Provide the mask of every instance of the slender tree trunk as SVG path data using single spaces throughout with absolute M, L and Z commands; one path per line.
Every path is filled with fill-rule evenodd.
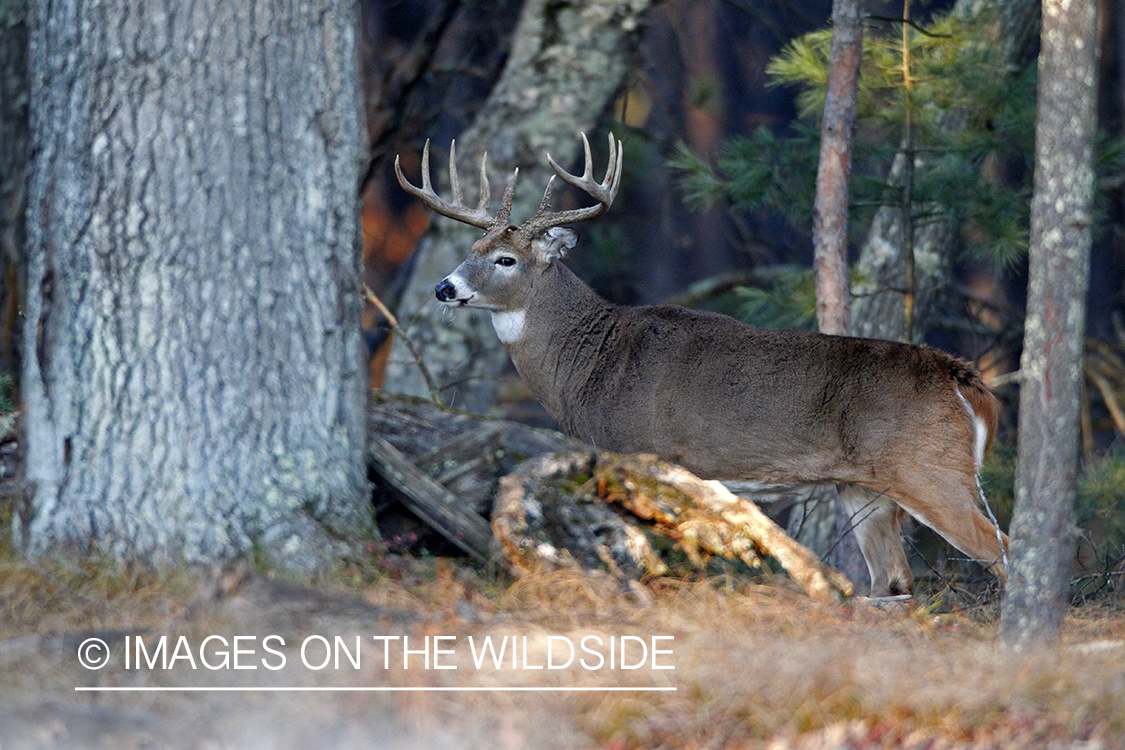
M 851 155 L 862 49 L 862 11 L 858 0 L 834 0 L 832 17 L 832 37 L 827 95 L 821 130 L 820 152 L 816 188 L 813 235 L 818 327 L 822 333 L 848 335 L 850 327 L 850 292 L 847 278 L 848 204 Z
M 849 184 L 851 169 L 851 156 L 863 41 L 862 9 L 858 0 L 834 0 L 828 86 L 822 124 L 814 212 L 813 232 L 817 322 L 820 332 L 836 335 L 848 335 L 850 331 L 850 293 L 847 270 Z M 842 536 L 835 550 L 835 562 L 861 589 L 869 585 L 867 568 L 855 535 L 851 530 L 854 522 L 838 498 L 834 487 L 823 491 L 836 502 L 836 533 Z
M 513 222 L 518 223 L 534 212 L 551 172 L 543 153 L 548 152 L 564 166 L 580 152 L 579 131 L 591 132 L 618 91 L 639 40 L 640 20 L 650 4 L 648 0 L 562 0 L 527 0 L 518 26 L 507 66 L 474 123 L 459 140 L 458 156 L 464 173 L 476 174 L 482 152 L 489 152 L 491 176 L 502 184 L 518 166 L 521 178 L 514 202 Z M 507 364 L 507 354 L 494 333 L 488 314 L 460 309 L 452 316 L 435 302 L 433 287 L 462 261 L 480 232 L 452 221 L 438 218 L 430 235 L 420 244 L 410 283 L 398 310 L 398 321 L 406 326 L 441 391 L 444 402 L 471 411 L 485 412 L 495 401 L 495 378 Z M 427 397 L 428 390 L 417 364 L 397 340 L 387 367 L 386 390 Z M 608 156 L 594 140 L 595 157 L 603 169 Z M 468 201 L 476 200 L 470 187 Z M 435 156 L 434 166 L 445 163 Z
M 29 287 L 24 358 L 27 445 L 26 472 L 33 493 L 15 533 L 28 552 L 39 554 L 62 547 L 158 564 L 207 562 L 258 551 L 271 563 L 297 570 L 321 569 L 343 550 L 342 541 L 370 530 L 364 463 L 364 383 L 359 322 L 356 188 L 361 156 L 353 4 L 339 0 L 154 3 L 143 0 L 37 0 L 30 13 L 33 160 L 29 193 Z
M 1065 611 L 1073 544 L 1072 519 L 1076 483 L 1080 397 L 1094 184 L 1093 153 L 1096 119 L 1096 3 L 1067 0 L 1044 0 L 1037 104 L 1035 187 L 1031 210 L 1029 293 L 1022 361 L 1015 508 L 1011 530 L 1010 573 L 1002 611 L 1001 638 L 1009 644 L 1019 645 L 1056 637 Z

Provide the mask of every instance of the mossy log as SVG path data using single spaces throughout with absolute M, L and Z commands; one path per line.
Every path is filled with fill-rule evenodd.
M 704 567 L 714 555 L 759 567 L 763 557 L 773 557 L 809 596 L 824 601 L 852 594 L 851 582 L 790 537 L 751 502 L 734 495 L 718 482 L 704 481 L 680 467 L 649 456 L 622 456 L 592 449 L 556 432 L 449 410 L 422 399 L 376 394 L 369 407 L 368 461 L 375 484 L 451 544 L 478 561 L 499 556 L 517 576 L 548 564 L 603 571 L 626 582 Z
M 700 567 L 714 554 L 759 568 L 764 556 L 773 557 L 811 598 L 831 602 L 853 593 L 852 584 L 844 575 L 821 562 L 817 556 L 791 538 L 751 502 L 732 494 L 720 482 L 702 480 L 683 468 L 646 455 L 623 456 L 602 452 L 574 452 L 544 456 L 527 462 L 501 479 L 491 526 L 504 557 L 518 574 L 538 569 L 544 564 L 598 569 L 628 579 L 669 573 L 669 547 L 681 552 L 693 566 Z

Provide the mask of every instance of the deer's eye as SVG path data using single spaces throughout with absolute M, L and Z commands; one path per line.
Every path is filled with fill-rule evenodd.
M 512 266 L 516 264 L 516 259 L 510 256 L 501 256 L 495 260 L 496 264 L 501 266 L 508 267 Z

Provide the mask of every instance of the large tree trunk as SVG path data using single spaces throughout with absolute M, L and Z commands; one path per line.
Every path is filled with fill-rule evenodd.
M 1044 0 L 1037 106 L 1035 187 L 1031 210 L 1029 289 L 1020 382 L 1019 451 L 1016 475 L 1010 573 L 1002 613 L 1002 639 L 1017 644 L 1057 637 L 1065 608 L 1073 546 L 1073 510 L 1076 484 L 1079 416 L 1094 187 L 1093 150 L 1095 140 L 1096 4 Z
M 853 291 L 851 323 L 853 335 L 892 340 L 904 339 L 903 291 L 912 292 L 912 341 L 925 341 L 927 321 L 933 317 L 941 290 L 948 285 L 954 228 L 951 217 L 937 215 L 923 225 L 913 227 L 914 288 L 906 291 L 906 249 L 904 245 L 903 209 L 899 206 L 886 206 L 877 212 L 861 250 L 857 266 L 859 281 Z M 997 76 L 1020 70 L 1033 51 L 1039 12 L 1038 4 L 1033 0 L 999 3 L 994 0 L 957 0 L 956 12 L 969 18 L 989 18 L 992 23 L 997 55 Z M 900 152 L 888 180 L 889 186 L 899 191 L 906 168 L 905 156 Z M 963 116 L 951 112 L 945 119 L 944 128 L 954 132 L 964 128 Z M 914 152 L 915 165 L 922 158 Z
M 210 561 L 257 551 L 275 564 L 298 570 L 320 569 L 342 550 L 339 541 L 370 529 L 364 469 L 364 377 L 359 326 L 356 187 L 361 156 L 353 4 L 339 0 L 174 4 L 121 0 L 98 3 L 40 0 L 30 10 L 33 162 L 29 192 L 29 270 L 24 374 L 29 500 L 15 534 L 32 554 L 64 546 L 159 564 Z
M 482 153 L 488 151 L 492 176 L 502 182 L 519 166 L 522 180 L 514 201 L 513 221 L 517 223 L 534 213 L 551 172 L 543 154 L 548 151 L 564 166 L 579 153 L 578 131 L 588 132 L 596 125 L 621 84 L 639 40 L 640 19 L 650 3 L 646 0 L 598 0 L 594 2 L 528 0 L 523 10 L 506 68 L 474 123 L 460 139 L 458 154 L 464 170 L 474 175 Z M 445 402 L 472 411 L 485 412 L 495 401 L 495 378 L 507 363 L 507 355 L 495 334 L 488 316 L 478 311 L 459 310 L 452 316 L 434 301 L 433 287 L 462 261 L 480 231 L 440 218 L 427 238 L 419 245 L 411 279 L 398 311 L 398 318 L 421 351 Z M 397 340 L 388 365 L 385 389 L 415 395 L 428 395 L 428 388 L 413 358 Z M 599 163 L 604 165 L 609 154 L 595 150 Z M 470 187 L 468 201 L 476 200 Z

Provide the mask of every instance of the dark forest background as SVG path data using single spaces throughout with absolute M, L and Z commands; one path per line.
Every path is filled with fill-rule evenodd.
M 798 113 L 799 85 L 782 85 L 766 71 L 771 61 L 796 37 L 827 28 L 831 2 L 659 2 L 645 17 L 641 43 L 619 93 L 600 121 L 623 137 L 627 146 L 623 192 L 609 215 L 582 230 L 583 239 L 569 263 L 609 300 L 631 304 L 699 300 L 683 294 L 692 284 L 729 274 L 731 281 L 767 290 L 751 297 L 758 323 L 810 323 L 811 316 L 783 317 L 768 293 L 783 270 L 812 266 L 811 222 L 791 222 L 776 206 L 746 208 L 729 199 L 706 211 L 692 208 L 682 175 L 670 166 L 685 148 L 700 159 L 714 164 L 733 138 L 748 137 L 763 129 L 781 140 L 816 124 Z M 397 186 L 391 167 L 395 153 L 415 162 L 426 138 L 441 152 L 469 127 L 503 67 L 522 3 L 478 4 L 414 1 L 364 4 L 364 69 L 371 161 L 362 185 L 366 281 L 393 304 L 410 266 L 411 251 L 433 217 Z M 929 342 L 983 362 L 992 376 L 1017 367 L 1020 319 L 1026 282 L 1026 257 L 1018 251 L 998 264 L 966 252 L 955 252 L 951 290 L 922 327 Z M 1116 342 L 1124 303 L 1125 199 L 1120 173 L 1103 175 L 1101 213 L 1092 251 L 1089 332 L 1094 339 Z M 1119 1 L 1102 1 L 1099 126 L 1107 137 L 1122 137 L 1125 82 L 1121 72 L 1125 33 Z M 866 3 L 868 37 L 899 33 L 902 3 Z M 954 3 L 912 3 L 911 18 L 923 27 L 934 17 L 949 13 Z M 1006 170 L 1005 180 L 1029 180 L 1030 162 L 1009 161 L 984 167 Z M 378 311 L 369 306 L 364 320 L 375 348 L 381 340 Z M 708 301 L 736 312 L 747 308 L 744 296 Z M 856 260 L 867 231 L 853 226 L 851 260 Z M 886 179 L 866 165 L 857 163 L 857 179 Z M 381 357 L 373 358 L 372 382 L 381 384 Z M 980 337 L 982 329 L 965 322 L 973 317 L 996 335 Z M 814 150 L 807 180 L 816 171 Z

